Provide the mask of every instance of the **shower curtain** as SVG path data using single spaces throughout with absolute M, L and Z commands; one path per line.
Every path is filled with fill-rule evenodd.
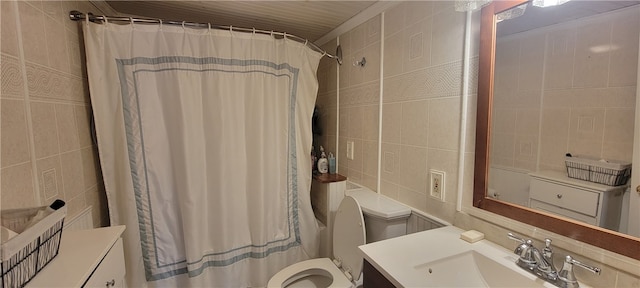
M 213 287 L 265 286 L 271 275 L 288 265 L 317 255 L 318 228 L 310 204 L 311 168 L 309 158 L 312 143 L 311 120 L 318 85 L 315 76 L 321 54 L 296 41 L 261 34 L 156 24 L 87 23 L 83 23 L 91 99 L 95 121 L 100 159 L 112 225 L 127 225 L 124 237 L 128 286 Z

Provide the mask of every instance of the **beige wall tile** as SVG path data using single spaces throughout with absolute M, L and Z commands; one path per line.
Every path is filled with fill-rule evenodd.
M 80 193 L 82 194 L 77 195 L 74 197 L 65 201 L 66 202 L 67 210 L 67 216 L 70 220 L 71 219 L 80 213 L 83 209 L 87 207 L 86 202 L 86 198 L 84 193 Z
M 565 30 L 555 31 L 549 34 L 547 39 L 547 50 L 545 62 L 545 87 L 548 89 L 555 89 L 572 87 L 573 78 L 574 56 L 576 41 L 576 31 L 567 29 Z
M 17 28 L 17 22 L 15 6 L 17 2 L 11 1 L 0 1 L 1 24 L 1 28 L 2 40 L 0 44 L 0 52 L 5 53 L 15 56 L 19 55 L 18 41 Z M 2 60 L 4 61 L 4 57 Z
M 640 28 L 639 18 L 637 12 L 621 19 L 613 19 L 612 24 L 611 46 L 618 48 L 610 52 L 610 57 L 609 86 L 624 86 L 631 85 L 635 86 L 637 81 L 637 63 L 639 43 L 636 39 Z
M 12 209 L 38 206 L 38 201 L 35 197 L 31 162 L 4 168 L 0 170 L 1 176 L 1 183 L 0 198 L 2 199 L 0 209 Z
M 633 149 L 633 142 L 617 142 L 615 141 L 611 142 L 606 140 L 603 142 L 601 159 L 624 161 L 628 162 L 632 162 Z
M 460 13 L 452 9 L 447 9 L 433 16 L 433 27 L 431 31 L 432 35 L 431 42 L 431 65 L 437 65 L 454 61 L 460 61 L 463 57 L 463 47 L 465 15 L 464 13 Z
M 403 72 L 403 45 L 398 45 L 395 43 L 401 43 L 404 37 L 404 35 L 402 31 L 399 32 L 385 39 L 384 48 L 384 70 L 384 78 L 397 75 Z
M 59 142 L 60 146 L 60 152 L 62 153 L 74 150 L 80 148 L 78 133 L 78 128 L 76 124 L 75 110 L 73 105 L 57 104 L 55 107 L 56 118 L 58 131 Z
M 0 79 L 1 86 L 0 98 L 12 98 L 23 99 L 25 94 L 24 85 L 24 80 L 21 66 L 17 58 L 2 54 L 0 62 L 1 61 L 2 65 L 0 65 L 1 74 Z M 4 0 L 0 5 L 4 5 Z M 2 43 L 4 43 L 4 39 L 3 37 Z
M 409 206 L 413 207 L 422 211 L 427 211 L 426 200 L 426 195 L 400 186 L 398 189 L 398 198 L 397 200 Z
M 540 90 L 542 86 L 545 42 L 545 35 L 541 33 L 538 33 L 534 35 L 528 35 L 522 40 L 520 50 L 520 61 L 519 65 L 520 67 L 518 75 L 518 90 Z
M 569 134 L 572 139 L 588 141 L 601 141 L 604 133 L 604 124 L 605 110 L 598 108 L 585 108 L 583 109 L 572 109 L 571 114 L 571 121 L 570 132 Z
M 364 44 L 366 47 L 377 42 L 379 47 L 381 35 L 381 16 L 377 15 L 372 18 L 364 23 L 365 27 Z M 381 58 L 378 55 L 377 59 Z
M 406 19 L 405 21 L 405 25 L 408 26 L 412 25 L 420 21 L 430 17 L 433 15 L 433 5 L 432 1 L 408 1 L 404 3 L 405 15 Z
M 619 272 L 617 276 L 616 286 L 615 287 L 621 288 L 640 287 L 640 277 L 636 276 L 634 276 L 621 272 Z
M 102 177 L 100 170 L 98 155 L 97 150 L 92 147 L 88 147 L 81 150 L 84 188 L 85 189 L 98 185 L 98 178 Z
M 574 65 L 574 79 L 573 83 L 574 87 L 605 87 L 607 83 L 609 67 L 609 53 L 600 53 L 592 52 L 593 47 L 606 47 L 610 44 L 611 30 L 611 23 L 608 21 L 599 21 L 594 23 L 590 23 L 579 28 L 577 32 L 576 51 Z
M 457 98 L 447 98 L 432 100 L 429 104 L 429 128 L 428 132 L 429 148 L 433 148 L 450 149 L 454 150 L 458 149 L 459 142 L 460 120 L 460 99 L 456 97 Z
M 403 71 L 408 72 L 427 67 L 431 64 L 431 43 L 432 31 L 431 33 L 432 25 L 431 18 L 419 21 L 404 29 L 402 45 L 403 45 Z
M 401 175 L 400 164 L 400 145 L 396 144 L 389 144 L 382 142 L 381 163 L 381 179 L 395 184 L 399 183 Z
M 91 111 L 90 107 L 78 105 L 77 104 L 74 108 L 75 121 L 77 126 L 77 132 L 79 144 L 79 148 L 84 148 L 93 145 L 90 126 L 91 120 Z M 335 130 L 333 134 L 335 136 Z
M 362 139 L 363 127 L 363 106 L 357 106 L 349 109 L 347 130 L 347 134 L 345 136 L 352 138 Z
M 384 21 L 384 28 L 385 38 L 397 33 L 402 30 L 405 26 L 405 11 L 406 3 L 402 3 L 393 7 L 385 12 Z M 398 46 L 396 45 L 387 45 L 390 46 Z M 399 43 L 397 42 L 390 42 L 393 43 Z
M 402 110 L 401 143 L 404 144 L 426 147 L 428 146 L 427 137 L 428 133 L 427 132 L 429 125 L 429 113 L 428 100 L 421 100 L 402 103 Z
M 492 128 L 494 133 L 511 134 L 516 134 L 516 128 L 517 110 L 509 107 L 507 108 L 500 108 L 496 107 L 493 111 L 492 118 Z
M 45 20 L 43 12 L 30 5 L 25 2 L 18 2 L 20 16 L 21 34 L 24 51 L 24 56 L 27 61 L 30 61 L 47 66 L 49 62 L 47 50 L 42 48 L 46 47 Z
M 539 135 L 540 119 L 540 110 L 536 108 L 530 109 L 518 109 L 517 112 L 516 126 L 515 130 L 517 134 L 535 135 Z
M 392 104 L 384 104 L 382 114 L 383 119 L 382 124 L 382 142 L 399 144 L 401 141 L 402 114 L 402 104 L 398 103 Z
M 398 184 L 418 193 L 426 194 L 427 184 L 427 149 L 413 146 L 402 145 L 400 148 L 400 175 Z
M 378 141 L 363 141 L 363 171 L 362 169 L 363 174 L 373 176 L 377 179 L 378 161 Z M 377 191 L 377 188 L 373 189 Z
M 380 63 L 381 59 L 380 46 L 380 40 L 369 45 L 365 48 L 363 52 L 363 56 L 366 57 L 366 64 L 363 68 L 363 81 L 368 82 L 375 81 L 380 79 Z
M 37 166 L 37 174 L 41 197 L 43 201 L 42 203 L 48 203 L 57 198 L 63 198 L 63 186 L 62 169 L 60 161 L 60 156 L 56 155 L 51 157 L 41 159 L 36 162 Z
M 610 142 L 633 142 L 634 132 L 635 109 L 607 109 L 606 111 L 604 123 L 604 133 L 605 141 Z
M 381 180 L 380 191 L 380 193 L 384 195 L 393 199 L 398 200 L 399 195 L 398 192 L 398 187 L 399 186 L 394 183 L 387 181 Z
M 33 102 L 31 104 L 31 114 L 33 125 L 33 134 L 35 146 L 35 155 L 37 159 L 50 156 L 59 153 L 58 132 L 56 125 L 56 116 L 54 104 Z
M 85 189 L 84 180 L 84 171 L 82 155 L 81 151 L 77 150 L 69 153 L 60 154 L 62 172 L 64 189 L 64 199 L 72 199 L 79 195 L 84 193 Z
M 30 153 L 28 135 L 26 111 L 24 101 L 20 100 L 13 100 L 3 99 L 0 101 L 1 115 L 1 136 L 0 138 L 1 142 L 0 147 L 2 152 L 0 157 L 1 161 L 1 167 L 5 167 L 30 161 Z
M 363 118 L 362 129 L 363 129 L 362 134 L 362 139 L 367 140 L 373 141 L 377 141 L 379 137 L 378 129 L 379 125 L 379 105 L 368 105 L 362 107 Z
M 65 26 L 61 23 L 55 21 L 51 21 L 51 17 L 45 17 L 46 24 L 45 27 L 46 41 L 49 63 L 49 67 L 53 68 L 60 71 L 70 72 L 69 58 L 66 38 L 65 35 Z

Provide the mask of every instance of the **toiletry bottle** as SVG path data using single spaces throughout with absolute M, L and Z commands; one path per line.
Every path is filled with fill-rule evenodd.
M 332 153 L 330 152 L 328 157 L 329 169 L 329 173 L 331 174 L 335 174 L 336 172 L 336 159 Z
M 318 162 L 317 164 L 318 168 L 318 171 L 323 174 L 327 173 L 328 171 L 328 161 L 326 155 L 322 146 L 320 146 L 321 155 L 319 160 L 318 158 Z

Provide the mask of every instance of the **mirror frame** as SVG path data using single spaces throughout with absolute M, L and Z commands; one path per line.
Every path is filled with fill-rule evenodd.
M 479 56 L 477 104 L 476 136 L 474 174 L 473 206 L 521 222 L 537 227 L 635 259 L 640 260 L 640 240 L 632 236 L 565 218 L 487 197 L 490 145 L 490 141 L 493 92 L 496 36 L 496 14 L 527 2 L 527 0 L 506 0 L 502 1 L 494 1 L 482 9 L 481 17 Z

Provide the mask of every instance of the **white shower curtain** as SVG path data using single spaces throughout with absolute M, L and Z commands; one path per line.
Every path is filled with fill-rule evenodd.
M 128 286 L 215 287 L 264 286 L 271 276 L 287 265 L 316 256 L 318 228 L 310 204 L 311 168 L 309 158 L 312 143 L 311 118 L 317 91 L 316 70 L 321 54 L 296 41 L 258 34 L 210 29 L 198 29 L 167 25 L 96 23 L 84 22 L 84 29 L 90 92 L 95 120 L 100 158 L 112 224 L 128 226 L 124 236 Z

